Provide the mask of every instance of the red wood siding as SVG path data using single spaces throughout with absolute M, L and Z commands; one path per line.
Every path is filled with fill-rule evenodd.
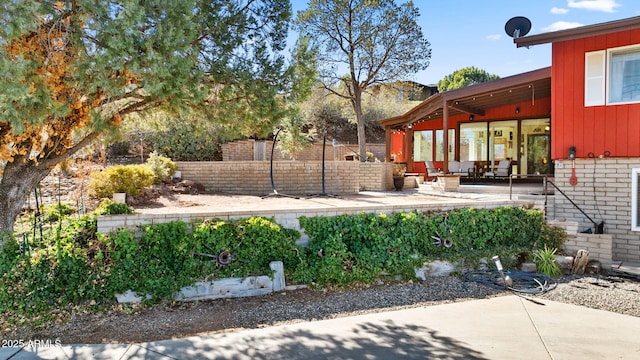
M 391 135 L 391 153 L 392 157 L 395 162 L 406 162 L 406 158 L 404 152 L 404 137 L 407 131 L 393 131 Z
M 587 157 L 590 152 L 597 156 L 609 151 L 612 157 L 640 157 L 640 104 L 630 104 L 584 107 L 584 91 L 585 53 L 588 52 L 636 44 L 640 44 L 640 29 L 599 36 L 553 43 L 552 48 L 552 114 L 551 118 L 552 138 L 552 159 L 566 158 L 570 146 L 575 146 L 577 150 L 576 157 Z

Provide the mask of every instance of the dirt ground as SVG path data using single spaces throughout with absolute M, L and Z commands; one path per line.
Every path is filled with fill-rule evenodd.
M 215 333 L 236 331 L 306 321 L 311 321 L 405 308 L 432 305 L 448 302 L 469 300 L 471 298 L 449 299 L 436 295 L 431 299 L 415 297 L 415 293 L 421 292 L 418 287 L 429 287 L 429 285 L 407 282 L 408 283 L 385 284 L 340 290 L 320 290 L 308 288 L 286 291 L 255 297 L 187 302 L 167 302 L 151 307 L 138 304 L 132 305 L 114 305 L 107 311 L 92 314 L 80 311 L 43 324 L 37 328 L 21 327 L 3 330 L 0 337 L 14 339 L 55 339 L 65 344 L 134 343 L 146 342 Z M 488 290 L 480 297 L 493 296 L 493 290 Z M 414 296 L 395 296 L 412 292 Z
M 321 301 L 325 293 L 308 289 L 287 292 L 251 298 L 228 299 L 194 302 L 169 302 L 150 307 L 139 305 L 114 305 L 110 311 L 95 313 L 75 314 L 57 324 L 47 324 L 39 329 L 15 329 L 14 335 L 24 339 L 58 339 L 65 344 L 134 343 L 183 337 L 205 333 L 240 330 L 270 324 L 261 324 L 252 316 L 243 319 L 242 313 L 251 313 L 264 302 L 274 302 L 291 307 L 295 304 Z M 284 322 L 289 319 L 279 319 Z

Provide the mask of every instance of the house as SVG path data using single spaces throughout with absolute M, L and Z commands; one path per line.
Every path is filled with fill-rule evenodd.
M 553 212 L 556 218 L 579 222 L 580 231 L 604 232 L 612 236 L 612 255 L 614 260 L 640 263 L 640 199 L 638 195 L 640 181 L 640 16 L 626 19 L 571 29 L 515 38 L 516 47 L 528 47 L 546 43 L 552 43 L 552 63 L 550 67 L 434 95 L 403 115 L 381 121 L 386 131 L 386 160 L 406 163 L 408 171 L 425 173 L 424 161 L 434 161 L 436 166 L 446 171 L 450 160 L 474 161 L 479 174 L 494 169 L 498 159 L 511 160 L 512 173 L 522 177 L 547 175 L 557 187 Z
M 640 262 L 640 219 L 638 191 L 640 172 L 640 16 L 615 21 L 571 29 L 528 36 L 513 39 L 517 47 L 527 47 L 545 43 L 552 43 L 551 156 L 555 164 L 555 182 L 561 190 L 597 223 L 603 222 L 605 232 L 613 236 L 613 259 L 619 261 Z M 590 228 L 594 225 L 566 199 L 556 195 L 556 214 L 579 222 L 582 228 Z M 576 176 L 573 182 L 574 162 Z
M 510 159 L 515 174 L 551 174 L 550 147 L 551 68 L 543 68 L 538 70 L 474 85 L 433 95 L 404 114 L 381 121 L 386 130 L 386 158 L 397 162 L 406 163 L 409 172 L 426 173 L 425 161 L 433 161 L 438 168 L 448 171 L 449 160 L 475 161 L 477 173 L 492 171 L 500 160 Z

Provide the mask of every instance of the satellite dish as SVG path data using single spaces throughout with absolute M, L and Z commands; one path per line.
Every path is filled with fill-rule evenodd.
M 530 20 L 528 18 L 520 16 L 510 18 L 505 25 L 505 30 L 507 34 L 511 37 L 516 38 L 526 35 L 530 30 L 532 25 Z

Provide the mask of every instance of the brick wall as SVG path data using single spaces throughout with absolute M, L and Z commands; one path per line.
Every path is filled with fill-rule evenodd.
M 222 155 L 223 161 L 252 161 L 254 158 L 254 146 L 255 140 L 241 140 L 243 141 L 238 141 L 222 144 Z
M 204 185 L 207 193 L 223 193 L 260 195 L 272 192 L 270 177 L 270 162 L 264 161 L 251 161 L 213 162 L 177 162 L 178 169 L 182 174 L 182 178 L 194 181 Z M 273 168 L 274 183 L 278 192 L 302 195 L 322 192 L 322 161 L 273 161 Z M 360 181 L 361 175 L 359 162 L 335 161 L 327 161 L 325 165 L 325 191 L 329 193 L 342 194 L 356 194 L 360 189 Z M 380 174 L 376 174 L 376 171 L 385 171 L 385 167 L 373 167 L 368 171 L 369 177 L 379 179 L 384 177 Z
M 593 159 L 577 159 L 575 163 L 576 175 L 579 183 L 575 187 L 570 185 L 569 180 L 571 173 L 571 161 L 565 159 L 555 161 L 555 184 L 574 202 L 597 223 L 605 221 L 605 233 L 612 235 L 612 260 L 623 261 L 640 262 L 640 232 L 631 231 L 631 169 L 640 167 L 640 158 L 595 158 Z M 556 191 L 554 198 L 553 213 L 556 219 L 565 219 L 578 222 L 580 231 L 590 228 L 593 230 L 593 224 L 563 196 Z
M 258 143 L 264 143 L 264 160 L 270 160 L 271 156 L 272 141 L 241 140 L 228 143 L 222 144 L 222 155 L 223 161 L 250 161 L 254 160 L 254 147 L 259 146 Z M 325 146 L 325 160 L 329 161 L 336 160 L 336 161 L 345 160 L 345 157 L 353 155 L 358 152 L 358 144 L 340 145 L 333 146 L 329 141 Z M 317 143 L 307 147 L 296 156 L 296 160 L 301 161 L 321 161 L 323 148 L 322 143 Z M 382 161 L 384 160 L 385 152 L 385 144 L 367 144 L 367 151 L 373 153 L 375 158 Z M 291 160 L 291 158 L 282 154 L 276 145 L 274 152 L 274 160 Z
M 393 163 L 359 163 L 359 191 L 387 191 L 393 189 L 393 184 L 392 169 Z

